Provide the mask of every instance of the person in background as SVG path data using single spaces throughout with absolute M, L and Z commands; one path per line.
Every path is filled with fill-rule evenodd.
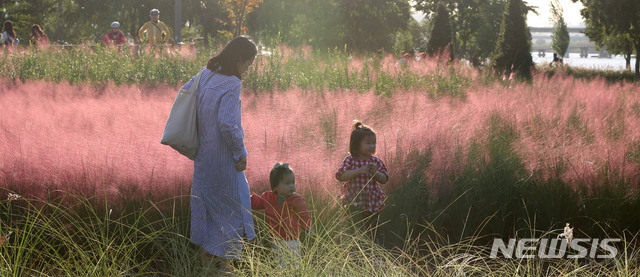
M 8 20 L 6 20 L 3 25 L 2 34 L 1 32 L 0 39 L 0 43 L 3 47 L 8 48 L 19 45 L 19 39 L 17 38 L 16 37 L 12 21 Z
M 117 46 L 126 44 L 127 41 L 125 36 L 120 30 L 120 26 L 119 22 L 115 21 L 111 23 L 111 25 L 112 31 L 108 33 L 103 37 L 102 42 L 104 46 Z
M 47 35 L 45 34 L 40 25 L 36 24 L 31 25 L 30 44 L 34 47 L 40 47 L 47 46 L 49 43 Z
M 550 66 L 561 67 L 563 64 L 563 59 L 559 57 L 555 52 L 553 55 L 553 59 L 551 63 L 550 62 Z
M 161 21 L 159 19 L 159 13 L 160 13 L 158 9 L 152 9 L 150 12 L 150 21 L 146 22 L 139 30 L 139 38 L 141 42 L 147 41 L 146 42 L 152 45 L 166 44 L 168 41 L 170 36 L 170 32 L 166 25 Z

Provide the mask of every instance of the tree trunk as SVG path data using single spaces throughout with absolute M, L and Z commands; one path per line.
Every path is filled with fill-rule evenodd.
M 636 56 L 635 71 L 636 79 L 640 78 L 640 42 L 637 42 L 636 45 Z
M 625 56 L 625 69 L 629 71 L 631 70 L 630 64 L 631 60 L 631 57 L 632 53 L 627 53 L 623 56 Z
M 58 21 L 58 23 L 55 30 L 55 39 L 58 40 L 62 41 L 63 39 L 63 33 L 62 26 L 63 26 L 61 21 L 63 9 L 62 2 L 62 0 L 59 0 L 57 4 L 58 4 L 57 9 L 57 14 L 59 18 Z

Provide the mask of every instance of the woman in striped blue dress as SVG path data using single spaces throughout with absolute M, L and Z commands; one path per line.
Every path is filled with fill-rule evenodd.
M 191 242 L 202 247 L 204 265 L 214 275 L 226 270 L 230 259 L 240 259 L 244 239 L 252 240 L 255 236 L 251 212 L 249 187 L 244 173 L 247 153 L 244 143 L 244 133 L 241 120 L 241 76 L 253 62 L 257 53 L 257 49 L 254 43 L 246 37 L 237 37 L 226 45 L 221 52 L 209 60 L 200 80 L 198 100 L 198 131 L 200 143 L 198 154 L 194 162 L 194 171 L 191 192 Z M 183 87 L 188 90 L 195 77 Z

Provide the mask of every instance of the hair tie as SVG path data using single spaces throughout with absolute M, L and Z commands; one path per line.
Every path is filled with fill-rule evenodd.
M 276 162 L 273 167 L 273 169 L 279 168 L 283 167 L 281 168 L 289 168 L 289 164 L 288 163 L 284 163 Z

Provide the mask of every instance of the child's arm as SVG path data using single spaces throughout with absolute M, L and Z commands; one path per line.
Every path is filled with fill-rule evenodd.
M 293 200 L 292 206 L 298 218 L 302 223 L 302 229 L 305 230 L 310 229 L 311 225 L 311 219 L 309 211 L 307 206 L 303 198 L 301 197 L 297 197 L 291 200 Z
M 378 170 L 375 174 L 375 178 L 377 182 L 381 184 L 385 184 L 388 180 L 388 177 L 379 171 Z
M 254 194 L 251 195 L 251 208 L 255 210 L 265 209 L 264 208 L 264 201 L 261 196 L 258 195 L 254 193 Z
M 376 158 L 375 161 L 374 172 L 376 181 L 381 184 L 385 184 L 388 180 L 389 179 L 389 175 L 386 167 L 384 164 L 380 159 Z
M 360 175 L 369 173 L 371 166 L 367 165 L 366 165 L 356 169 L 350 170 L 346 170 L 340 174 L 338 176 L 338 180 L 341 181 L 347 181 L 352 179 Z

